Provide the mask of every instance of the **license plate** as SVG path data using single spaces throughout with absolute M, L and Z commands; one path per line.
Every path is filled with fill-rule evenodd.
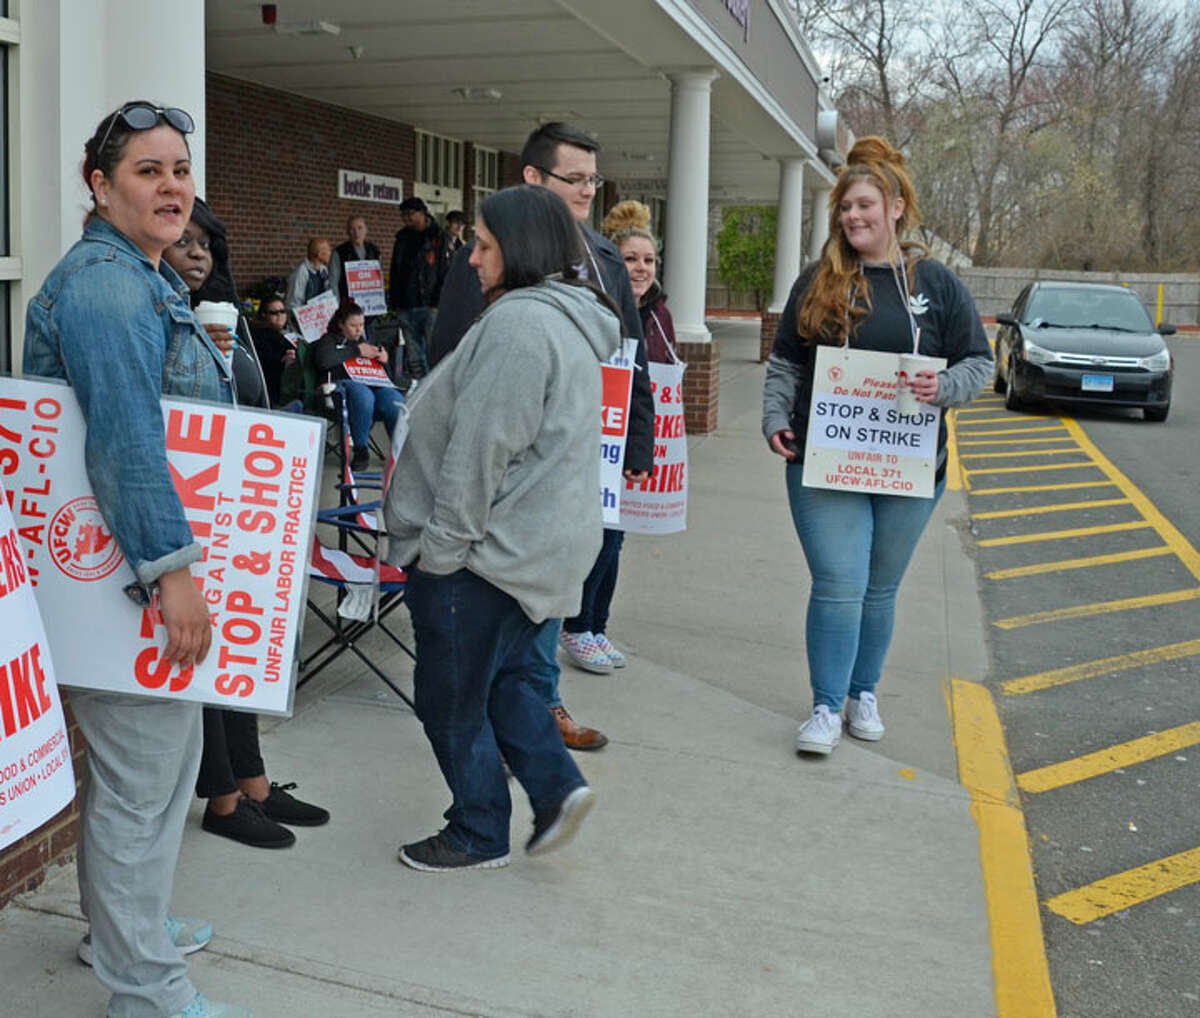
M 1101 375 L 1083 374 L 1081 384 L 1081 390 L 1085 392 L 1112 392 L 1114 388 L 1114 380 L 1112 375 Z

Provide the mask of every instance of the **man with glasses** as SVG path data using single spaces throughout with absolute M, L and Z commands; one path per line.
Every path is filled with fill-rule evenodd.
M 641 321 L 624 262 L 617 248 L 587 225 L 594 199 L 604 180 L 597 172 L 598 142 L 581 130 L 565 123 L 550 122 L 536 129 L 527 139 L 522 152 L 522 176 L 526 184 L 547 187 L 564 200 L 581 229 L 588 251 L 581 273 L 605 291 L 620 308 L 624 334 L 638 340 L 624 469 L 626 478 L 641 482 L 653 467 L 654 415 Z M 431 337 L 429 353 L 431 364 L 450 353 L 485 306 L 477 274 L 469 264 L 473 240 L 456 253 L 442 288 L 441 309 Z M 562 704 L 559 694 L 559 668 L 556 657 L 562 620 L 554 619 L 543 622 L 534 645 L 533 656 L 526 662 L 527 676 L 555 715 L 566 747 L 577 750 L 596 750 L 609 741 L 601 731 L 576 723 Z M 593 572 L 610 570 L 615 583 L 615 562 L 621 546 L 622 532 L 606 530 L 604 544 Z M 611 672 L 598 661 L 592 670 Z

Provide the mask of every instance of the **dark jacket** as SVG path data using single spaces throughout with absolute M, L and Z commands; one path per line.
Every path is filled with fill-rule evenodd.
M 449 262 L 449 255 L 445 234 L 431 217 L 427 217 L 427 227 L 421 232 L 405 228 L 397 232 L 392 255 L 389 278 L 389 302 L 392 309 L 403 310 L 417 308 L 438 307 L 440 295 Z
M 589 228 L 583 227 L 586 240 L 599 265 L 601 278 L 598 282 L 620 309 L 624 335 L 638 340 L 624 469 L 650 471 L 653 466 L 654 427 L 654 405 L 650 389 L 642 322 L 621 255 L 612 243 Z M 427 351 L 431 367 L 453 350 L 467 330 L 486 307 L 476 271 L 468 263 L 474 244 L 472 240 L 456 253 L 449 267 L 442 290 L 442 299 Z
M 213 266 L 211 273 L 200 288 L 191 294 L 191 303 L 194 308 L 202 301 L 229 302 L 241 307 L 232 272 L 227 235 L 224 225 L 202 199 L 196 197 L 191 218 L 208 232 Z M 244 317 L 239 313 L 233 362 L 233 371 L 238 403 L 244 406 L 269 407 L 268 389 L 251 334 Z
M 674 363 L 677 357 L 676 340 L 672 319 L 667 304 L 667 296 L 656 280 L 645 295 L 639 306 L 646 344 L 648 361 L 660 363 Z
M 310 347 L 309 356 L 314 368 L 320 377 L 327 374 L 330 381 L 344 380 L 349 377 L 344 367 L 345 362 L 360 355 L 359 347 L 360 341 L 347 338 L 339 332 L 327 332 Z

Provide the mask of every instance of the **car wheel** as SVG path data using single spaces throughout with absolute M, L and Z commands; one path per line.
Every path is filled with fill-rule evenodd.
M 1016 391 L 1014 366 L 1012 357 L 1010 356 L 1007 362 L 1007 375 L 1008 381 L 1004 393 L 1005 397 L 1004 404 L 1006 410 L 1013 411 L 1020 411 L 1023 406 L 1023 401 L 1018 398 Z
M 1158 407 L 1147 407 L 1143 408 L 1144 419 L 1149 422 L 1162 422 L 1166 420 L 1171 406 L 1169 405 Z
M 993 387 L 994 392 L 998 394 L 1004 394 L 1007 388 L 1007 384 L 1001 374 L 998 360 L 994 368 Z

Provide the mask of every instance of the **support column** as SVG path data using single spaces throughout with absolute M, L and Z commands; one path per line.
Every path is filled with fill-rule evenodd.
M 705 324 L 711 104 L 711 87 L 717 71 L 706 69 L 671 74 L 671 118 L 669 139 L 666 235 L 664 239 L 665 281 L 681 357 L 690 365 L 685 377 L 685 415 L 689 432 L 704 433 L 716 428 L 719 381 L 719 350 Z
M 780 313 L 786 304 L 791 288 L 799 274 L 802 262 L 801 243 L 804 195 L 803 190 L 805 159 L 797 157 L 780 159 L 780 180 L 773 297 L 761 321 L 760 340 L 760 361 L 766 359 L 774 341 L 775 327 Z
M 824 244 L 828 237 L 829 231 L 829 204 L 831 189 L 823 188 L 813 192 L 812 217 L 812 227 L 809 251 L 809 261 L 819 260 Z

